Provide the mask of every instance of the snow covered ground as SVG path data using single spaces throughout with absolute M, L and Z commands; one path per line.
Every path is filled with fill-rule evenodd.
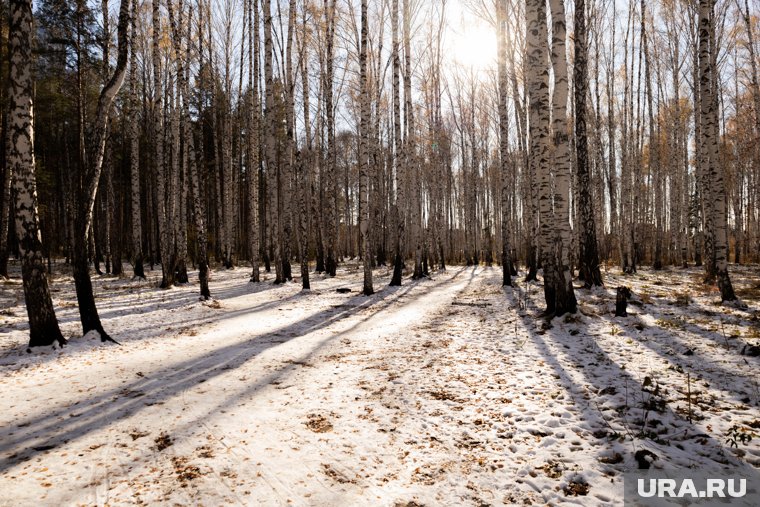
M 349 264 L 333 279 L 313 276 L 311 293 L 300 292 L 300 285 L 248 284 L 248 268 L 212 272 L 212 302 L 199 302 L 196 283 L 164 291 L 155 288 L 159 272 L 153 270 L 147 283 L 102 276 L 94 281 L 103 323 L 121 347 L 78 336 L 80 330 L 71 277 L 58 274 L 51 283 L 63 332 L 72 342 L 62 350 L 26 354 L 25 308 L 19 279 L 0 283 L 0 505 L 377 505 L 384 506 L 453 505 L 612 505 L 622 502 L 622 473 L 645 461 L 656 468 L 726 466 L 760 469 L 760 357 L 754 356 L 760 343 L 760 267 L 732 267 L 734 282 L 748 308 L 719 305 L 719 294 L 699 283 L 700 270 L 643 271 L 631 277 L 606 272 L 606 290 L 578 291 L 581 313 L 547 323 L 539 317 L 542 295 L 538 284 L 502 289 L 499 268 L 452 267 L 425 280 L 389 289 L 387 269 L 375 271 L 376 296 L 361 297 L 361 269 Z M 627 318 L 613 317 L 616 286 L 630 285 L 635 297 Z

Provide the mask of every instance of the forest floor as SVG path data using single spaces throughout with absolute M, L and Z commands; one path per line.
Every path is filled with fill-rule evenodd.
M 155 288 L 160 271 L 150 272 L 148 282 L 97 276 L 94 281 L 103 325 L 121 345 L 101 344 L 95 336 L 80 337 L 72 278 L 58 273 L 51 284 L 62 331 L 72 340 L 65 349 L 26 353 L 26 312 L 19 278 L 0 283 L 0 505 L 368 505 L 377 506 L 462 505 L 605 505 L 622 503 L 622 474 L 645 460 L 657 468 L 727 466 L 760 469 L 760 374 L 760 266 L 732 267 L 733 281 L 747 308 L 719 304 L 719 293 L 701 284 L 699 269 L 644 270 L 631 277 L 608 271 L 605 290 L 577 290 L 581 313 L 547 322 L 538 317 L 542 308 L 542 287 L 522 282 L 514 289 L 501 288 L 499 268 L 450 267 L 428 279 L 390 289 L 388 270 L 375 270 L 376 295 L 362 297 L 360 266 L 347 265 L 332 279 L 313 275 L 311 292 L 300 292 L 300 285 L 248 284 L 248 268 L 212 272 L 212 302 L 199 302 L 196 282 L 166 291 Z M 628 284 L 635 295 L 627 318 L 614 318 L 615 287 Z

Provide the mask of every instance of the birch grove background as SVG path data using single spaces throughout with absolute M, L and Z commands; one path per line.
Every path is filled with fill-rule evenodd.
M 8 276 L 8 258 L 27 258 L 43 271 L 58 259 L 73 267 L 83 327 L 107 337 L 97 313 L 89 272 L 143 278 L 146 267 L 162 270 L 162 288 L 188 282 L 188 269 L 199 267 L 202 297 L 210 297 L 209 270 L 250 265 L 252 283 L 272 271 L 276 285 L 298 278 L 306 289 L 312 272 L 332 275 L 345 260 L 360 259 L 365 267 L 364 293 L 370 295 L 377 284 L 401 285 L 404 273 L 418 279 L 450 264 L 501 264 L 505 286 L 517 275 L 535 279 L 540 268 L 548 313 L 574 312 L 577 305 L 572 282 L 576 274 L 586 286 L 602 285 L 605 271 L 615 266 L 634 274 L 640 266 L 704 266 L 705 282 L 718 284 L 723 300 L 735 300 L 728 265 L 758 261 L 760 249 L 760 91 L 756 55 L 757 7 L 750 0 L 702 1 L 525 0 L 424 1 L 420 0 L 120 0 L 41 0 L 33 3 L 33 24 L 20 26 L 32 40 L 32 53 L 13 53 L 13 10 L 30 2 L 1 2 L 2 182 L 0 236 L 0 275 Z M 32 70 L 34 157 L 32 164 L 15 165 L 16 147 L 13 71 L 22 63 Z M 23 181 L 32 173 L 36 225 L 30 229 L 15 211 L 27 206 Z M 373 279 L 372 267 L 394 265 L 392 280 Z M 42 242 L 30 250 L 24 240 L 38 229 Z

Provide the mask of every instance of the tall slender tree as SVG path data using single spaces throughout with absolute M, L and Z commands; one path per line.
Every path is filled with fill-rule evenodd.
M 325 126 L 327 138 L 327 148 L 325 177 L 326 181 L 324 185 L 328 192 L 327 203 L 327 212 L 323 215 L 322 219 L 326 234 L 326 252 L 325 269 L 329 276 L 336 276 L 337 258 L 337 190 L 336 157 L 335 148 L 334 91 L 334 56 L 336 5 L 336 0 L 324 0 L 324 8 L 326 47 L 324 58 L 323 87 L 326 122 Z
M 32 0 L 10 0 L 9 54 L 10 60 L 9 85 L 9 121 L 10 149 L 7 157 L 9 167 L 13 174 L 14 190 L 16 196 L 15 213 L 15 225 L 21 257 L 23 286 L 30 328 L 30 346 L 44 346 L 58 343 L 63 346 L 66 342 L 59 328 L 52 302 L 42 250 L 35 168 L 32 54 Z
M 140 122 L 138 121 L 139 105 L 137 94 L 138 80 L 137 55 L 137 1 L 133 1 L 131 19 L 130 44 L 129 87 L 129 110 L 130 116 L 129 127 L 130 157 L 131 207 L 131 221 L 134 277 L 145 279 L 142 245 L 142 212 L 140 182 L 139 133 Z
M 497 51 L 499 107 L 499 128 L 501 203 L 501 230 L 502 252 L 501 256 L 502 270 L 502 286 L 511 286 L 511 256 L 509 236 L 508 203 L 510 191 L 509 184 L 509 139 L 507 101 L 508 93 L 507 68 L 507 28 L 506 24 L 507 8 L 507 0 L 498 0 L 497 7 L 497 27 L 498 47 Z
M 121 0 L 117 29 L 117 62 L 114 71 L 102 89 L 98 98 L 92 132 L 88 158 L 84 158 L 85 165 L 81 180 L 82 184 L 80 189 L 79 200 L 75 221 L 73 272 L 83 333 L 94 331 L 100 335 L 102 341 L 115 341 L 104 331 L 96 306 L 87 259 L 87 246 L 88 231 L 94 232 L 93 223 L 94 208 L 102 170 L 107 138 L 108 119 L 112 105 L 126 77 L 129 51 L 130 7 L 130 0 Z
M 699 90 L 700 102 L 701 152 L 703 159 L 703 166 L 706 172 L 707 187 L 711 191 L 708 197 L 712 202 L 709 208 L 712 216 L 712 228 L 706 232 L 712 236 L 714 264 L 722 301 L 732 301 L 736 299 L 728 271 L 728 255 L 727 222 L 724 170 L 719 160 L 718 111 L 718 99 L 715 54 L 717 50 L 715 38 L 715 0 L 700 0 L 698 24 L 699 34 Z
M 247 151 L 247 186 L 249 205 L 249 246 L 252 270 L 250 280 L 255 283 L 260 281 L 259 266 L 260 235 L 259 224 L 259 197 L 260 135 L 259 65 L 259 17 L 258 0 L 244 0 L 249 3 L 248 14 L 250 35 L 248 39 L 249 79 L 249 105 Z
M 391 10 L 392 38 L 392 80 L 393 124 L 393 161 L 395 194 L 394 205 L 394 221 L 396 225 L 394 263 L 393 275 L 390 284 L 392 286 L 400 286 L 402 282 L 405 246 L 404 240 L 405 226 L 405 186 L 403 155 L 400 106 L 400 59 L 398 29 L 399 19 L 399 0 L 393 0 Z
M 574 27 L 575 31 L 574 44 L 575 63 L 573 73 L 575 108 L 576 175 L 578 182 L 578 193 L 581 222 L 579 242 L 580 274 L 587 288 L 593 286 L 602 286 L 602 279 L 597 244 L 595 214 L 592 193 L 588 154 L 587 111 L 586 99 L 588 92 L 588 35 L 586 21 L 586 9 L 585 0 L 576 0 L 575 5 Z
M 370 124 L 370 95 L 368 87 L 367 68 L 368 25 L 367 0 L 361 0 L 361 31 L 360 54 L 359 60 L 360 64 L 360 140 L 359 144 L 360 194 L 359 208 L 361 215 L 359 220 L 362 245 L 362 254 L 364 269 L 363 294 L 370 297 L 374 292 L 372 274 L 372 254 L 370 236 L 369 174 L 368 140 Z

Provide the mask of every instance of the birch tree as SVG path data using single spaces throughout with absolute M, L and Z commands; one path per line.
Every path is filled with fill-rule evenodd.
M 596 226 L 589 169 L 587 125 L 586 121 L 587 111 L 586 99 L 588 92 L 588 37 L 586 25 L 585 0 L 576 0 L 575 5 L 574 27 L 575 31 L 574 42 L 575 64 L 573 73 L 575 108 L 575 126 L 576 168 L 578 183 L 579 206 L 582 225 L 579 241 L 579 252 L 581 277 L 584 281 L 587 288 L 593 286 L 602 286 L 602 281 L 596 235 Z
M 700 118 L 701 135 L 699 139 L 701 155 L 703 159 L 703 167 L 706 172 L 707 187 L 710 191 L 708 198 L 712 200 L 709 210 L 712 216 L 712 227 L 707 232 L 712 238 L 715 271 L 722 301 L 732 301 L 736 299 L 728 271 L 728 258 L 727 220 L 724 173 L 718 159 L 718 105 L 717 82 L 714 53 L 718 51 L 715 45 L 714 7 L 716 0 L 700 0 L 698 21 L 699 35 L 699 74 Z
M 370 116 L 369 92 L 367 78 L 368 17 L 367 10 L 367 0 L 361 0 L 361 31 L 360 54 L 360 107 L 361 111 L 360 126 L 359 162 L 360 170 L 360 201 L 359 208 L 361 215 L 359 220 L 362 245 L 362 252 L 364 271 L 363 294 L 368 297 L 374 293 L 372 275 L 372 254 L 370 238 L 370 209 L 368 196 L 369 190 L 369 172 L 368 141 Z
M 59 328 L 52 302 L 42 250 L 35 171 L 32 63 L 32 0 L 10 0 L 9 55 L 10 68 L 9 77 L 9 120 L 8 125 L 10 140 L 7 160 L 13 179 L 16 198 L 15 209 L 15 224 L 21 259 L 23 285 L 30 330 L 29 346 L 64 345 L 66 341 Z
M 497 26 L 498 48 L 497 52 L 498 72 L 498 89 L 499 129 L 500 165 L 501 203 L 502 210 L 501 219 L 501 230 L 502 252 L 501 256 L 502 270 L 502 286 L 511 286 L 511 257 L 509 235 L 509 226 L 507 210 L 510 191 L 509 186 L 509 139 L 507 101 L 508 94 L 507 71 L 507 49 L 506 32 L 507 0 L 499 0 L 497 4 Z
M 79 312 L 84 334 L 93 331 L 98 333 L 102 341 L 114 341 L 104 330 L 96 307 L 88 265 L 86 243 L 89 231 L 93 231 L 93 217 L 96 198 L 103 166 L 103 162 L 107 139 L 108 118 L 113 103 L 126 77 L 129 49 L 129 22 L 130 0 L 121 0 L 120 5 L 117 32 L 117 64 L 112 74 L 101 91 L 97 102 L 89 152 L 81 179 L 81 186 L 79 194 L 79 204 L 75 219 L 75 226 L 73 272 L 79 308 Z
M 139 130 L 139 103 L 137 95 L 138 79 L 137 56 L 137 1 L 132 4 L 131 18 L 129 80 L 129 128 L 131 203 L 131 224 L 133 259 L 133 270 L 134 278 L 145 279 L 142 245 L 142 211 L 140 187 Z
M 335 16 L 336 8 L 336 0 L 324 0 L 324 8 L 326 47 L 323 64 L 323 80 L 324 104 L 326 120 L 327 147 L 325 176 L 326 180 L 323 184 L 328 192 L 327 212 L 323 215 L 322 219 L 326 234 L 326 253 L 325 268 L 328 276 L 336 277 L 337 257 L 336 249 L 337 245 L 337 186 L 335 142 L 334 105 L 333 89 L 334 67 Z
M 395 239 L 394 268 L 390 286 L 400 286 L 402 282 L 405 246 L 404 240 L 405 226 L 405 216 L 404 212 L 405 202 L 405 167 L 402 140 L 400 105 L 400 59 L 398 30 L 399 20 L 399 0 L 392 0 L 391 14 L 392 34 L 392 91 L 393 113 L 393 160 L 395 195 L 394 205 Z
M 568 79 L 566 49 L 566 19 L 563 0 L 550 0 L 553 27 L 551 56 L 554 78 L 554 91 L 552 112 L 553 128 L 554 160 L 554 250 L 556 257 L 555 269 L 556 273 L 553 279 L 555 302 L 553 308 L 554 313 L 559 316 L 567 312 L 575 313 L 577 304 L 573 289 L 570 250 L 572 235 L 570 220 L 570 147 L 566 106 L 568 99 Z
M 259 67 L 259 49 L 260 45 L 259 28 L 259 0 L 244 0 L 249 3 L 248 14 L 249 18 L 248 22 L 250 33 L 248 40 L 249 72 L 249 106 L 247 152 L 247 186 L 249 205 L 249 246 L 252 269 L 250 281 L 256 283 L 260 281 L 259 266 L 260 235 L 259 224 L 259 197 L 260 133 Z

